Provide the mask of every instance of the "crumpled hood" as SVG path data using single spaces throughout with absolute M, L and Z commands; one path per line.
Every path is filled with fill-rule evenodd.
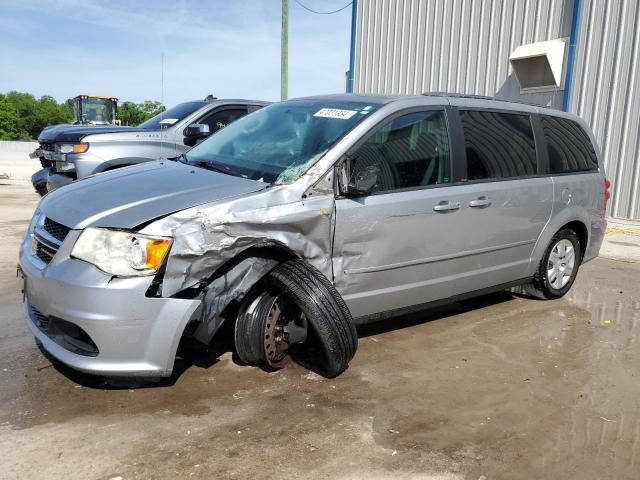
M 38 137 L 38 141 L 42 143 L 67 142 L 79 142 L 86 136 L 98 134 L 111 133 L 136 132 L 141 131 L 151 131 L 145 129 L 133 127 L 119 126 L 93 126 L 75 125 L 62 124 L 48 127 L 43 130 Z
M 224 174 L 172 161 L 155 161 L 99 174 L 80 180 L 49 193 L 41 201 L 39 207 L 44 214 L 57 222 L 74 229 L 79 229 L 89 227 L 134 228 L 146 222 L 190 207 L 256 192 L 267 187 L 265 183 Z

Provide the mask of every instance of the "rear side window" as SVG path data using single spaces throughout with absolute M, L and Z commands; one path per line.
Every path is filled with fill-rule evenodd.
M 467 168 L 467 180 L 500 179 L 535 175 L 537 171 L 537 159 L 533 131 L 529 114 L 524 114 L 482 111 L 460 110 L 460 114 L 464 132 Z
M 578 123 L 568 119 L 551 116 L 541 116 L 541 120 L 549 158 L 549 173 L 565 173 L 591 171 L 596 171 L 598 167 L 597 155 L 588 135 Z

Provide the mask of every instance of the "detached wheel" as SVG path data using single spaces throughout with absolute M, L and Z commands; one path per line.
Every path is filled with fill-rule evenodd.
M 235 342 L 238 356 L 246 363 L 273 369 L 280 368 L 292 360 L 326 377 L 334 377 L 345 371 L 357 348 L 357 334 L 348 308 L 331 283 L 318 271 L 303 261 L 295 259 L 279 264 L 257 285 L 243 303 L 237 318 L 235 330 Z
M 581 246 L 578 238 L 574 231 L 569 229 L 564 229 L 554 235 L 540 263 L 532 284 L 534 292 L 546 299 L 556 299 L 565 295 L 572 286 L 577 274 L 582 256 Z

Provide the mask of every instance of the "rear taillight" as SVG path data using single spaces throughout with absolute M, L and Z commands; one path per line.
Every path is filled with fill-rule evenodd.
M 604 179 L 604 208 L 606 209 L 608 201 L 609 201 L 611 195 L 610 192 L 611 183 L 608 179 Z

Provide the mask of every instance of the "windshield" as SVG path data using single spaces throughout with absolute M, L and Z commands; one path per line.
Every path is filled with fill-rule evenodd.
M 302 175 L 314 164 L 339 140 L 378 107 L 358 102 L 331 102 L 316 100 L 298 100 L 273 104 L 232 123 L 189 151 L 187 162 L 224 171 L 231 174 L 265 182 L 279 184 L 293 182 Z
M 82 121 L 98 124 L 111 124 L 113 120 L 112 116 L 113 110 L 113 101 L 109 99 L 92 98 L 91 97 L 82 99 L 82 110 L 83 116 Z
M 139 128 L 142 128 L 152 130 L 159 130 L 163 128 L 168 128 L 177 123 L 192 113 L 208 104 L 202 101 L 194 101 L 179 104 L 155 116 L 139 125 Z

